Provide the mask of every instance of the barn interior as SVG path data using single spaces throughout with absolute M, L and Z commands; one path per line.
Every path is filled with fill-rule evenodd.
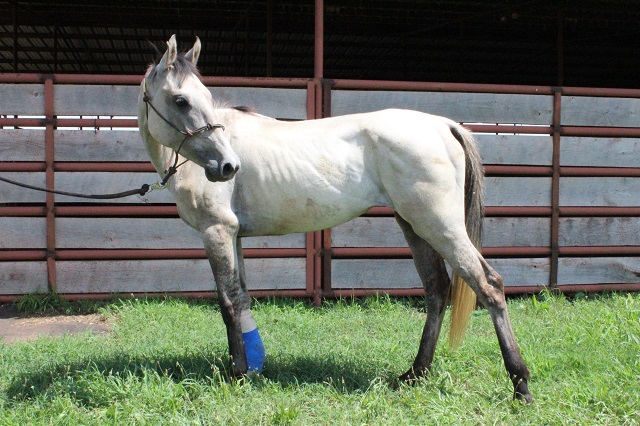
M 126 74 L 141 75 L 171 34 L 177 34 L 181 47 L 186 49 L 197 34 L 203 42 L 203 53 L 199 64 L 202 74 L 208 76 L 333 78 L 340 79 L 419 81 L 624 88 L 640 88 L 638 69 L 640 65 L 640 8 L 634 0 L 506 0 L 488 1 L 466 0 L 315 0 L 224 0 L 152 0 L 102 0 L 32 1 L 10 0 L 0 3 L 0 73 Z M 317 52 L 321 46 L 322 67 L 319 71 Z

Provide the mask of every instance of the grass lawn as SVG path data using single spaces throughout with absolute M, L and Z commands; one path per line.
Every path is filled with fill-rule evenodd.
M 422 303 L 416 299 L 369 298 L 361 300 L 329 301 L 319 310 L 301 301 L 271 300 L 257 302 L 253 309 L 269 356 L 262 376 L 230 384 L 227 375 L 227 349 L 223 322 L 214 303 L 168 299 L 117 301 L 94 308 L 115 323 L 109 336 L 86 335 L 41 338 L 34 342 L 0 343 L 0 425 L 181 425 L 218 424 L 385 425 L 434 424 L 631 425 L 640 423 L 640 294 L 590 296 L 571 300 L 542 293 L 535 298 L 511 299 L 509 308 L 517 338 L 532 374 L 530 389 L 537 401 L 529 406 L 512 401 L 512 388 L 502 361 L 493 328 L 486 311 L 480 309 L 473 315 L 467 337 L 458 351 L 452 352 L 442 337 L 431 376 L 414 386 L 392 390 L 387 383 L 410 366 L 416 351 L 425 316 Z

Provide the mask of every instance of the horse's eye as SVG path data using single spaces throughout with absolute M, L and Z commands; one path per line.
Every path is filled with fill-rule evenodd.
M 179 107 L 186 107 L 190 104 L 189 103 L 186 98 L 182 97 L 183 96 L 179 96 L 175 98 L 175 104 Z

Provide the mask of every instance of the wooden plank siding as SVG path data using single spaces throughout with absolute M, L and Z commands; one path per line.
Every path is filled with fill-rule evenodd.
M 44 116 L 44 84 L 2 84 L 2 109 L 0 113 L 4 115 Z
M 321 90 L 321 81 L 247 81 L 242 87 L 210 86 L 211 93 L 220 105 L 245 105 L 264 115 L 290 120 L 318 117 L 324 100 L 324 115 L 339 115 L 393 107 L 415 109 L 449 117 L 475 129 L 480 152 L 487 170 L 483 250 L 490 262 L 503 276 L 508 292 L 534 291 L 549 285 L 564 289 L 640 289 L 640 97 L 599 96 L 582 96 L 577 88 L 554 102 L 554 89 L 513 91 L 510 86 L 491 94 L 480 85 L 477 92 L 447 92 L 434 89 L 394 90 L 392 81 L 383 83 L 384 90 L 349 89 L 349 82 L 335 81 L 336 90 Z M 27 293 L 53 291 L 76 297 L 122 293 L 150 293 L 211 294 L 215 287 L 199 234 L 178 219 L 170 192 L 163 191 L 106 202 L 56 196 L 48 221 L 46 195 L 0 182 L 0 300 Z M 110 84 L 108 76 L 84 76 L 79 84 L 52 84 L 52 111 L 45 113 L 46 84 L 1 84 L 0 94 L 0 170 L 5 177 L 33 185 L 86 193 L 117 192 L 158 181 L 159 176 L 153 171 L 135 125 L 139 86 Z M 392 294 L 420 294 L 421 286 L 404 239 L 390 209 L 373 209 L 370 213 L 333 229 L 315 233 L 244 239 L 249 289 L 256 294 L 292 294 L 312 298 L 386 291 Z M 53 179 L 47 177 L 47 149 L 53 149 Z M 50 136 L 44 124 L 54 122 Z
M 535 96 L 516 94 L 509 94 L 434 92 L 367 91 L 351 90 L 337 90 L 332 93 L 331 102 L 331 111 L 333 116 L 374 111 L 387 108 L 410 109 L 447 117 L 458 122 L 467 123 L 497 123 L 545 125 L 550 124 L 553 107 L 551 96 Z
M 32 162 L 44 162 L 45 143 L 44 130 L 10 129 L 3 129 L 0 133 L 0 158 L 5 162 L 27 161 Z
M 208 259 L 163 259 L 161 260 L 112 260 L 90 261 L 57 261 L 58 291 L 62 293 L 112 293 L 151 293 L 192 292 L 210 292 L 216 289 Z M 305 258 L 254 258 L 245 260 L 247 281 L 251 290 L 269 290 L 278 291 L 304 288 L 305 276 Z

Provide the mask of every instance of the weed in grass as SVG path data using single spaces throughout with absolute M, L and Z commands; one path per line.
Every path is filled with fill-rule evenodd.
M 19 298 L 15 304 L 19 311 L 26 314 L 42 314 L 56 312 L 65 312 L 69 310 L 71 305 L 69 302 L 62 298 L 56 293 L 45 293 L 41 294 L 35 293 L 27 294 Z
M 55 291 L 51 293 L 33 293 L 22 296 L 14 302 L 14 305 L 21 314 L 26 315 L 51 315 L 55 314 L 62 315 L 78 315 L 100 313 L 98 314 L 109 315 L 108 308 L 115 300 L 117 300 L 115 294 L 113 300 L 105 300 L 99 301 L 87 300 L 69 301 Z

